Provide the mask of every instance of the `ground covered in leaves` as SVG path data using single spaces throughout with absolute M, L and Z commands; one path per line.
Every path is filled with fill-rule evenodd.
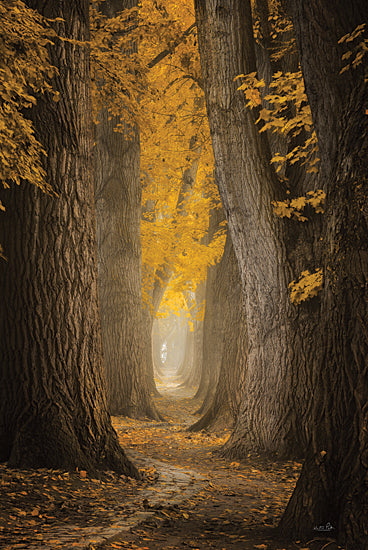
M 5 550 L 28 549 L 87 548 L 91 550 L 165 550 L 188 549 L 251 550 L 255 549 L 274 550 L 338 549 L 332 539 L 314 537 L 311 541 L 286 543 L 276 537 L 275 528 L 292 491 L 300 470 L 300 464 L 291 462 L 278 463 L 250 457 L 241 462 L 230 461 L 219 457 L 216 452 L 227 439 L 230 431 L 190 433 L 186 428 L 197 419 L 193 414 L 197 405 L 185 390 L 171 386 L 162 391 L 164 396 L 156 400 L 158 407 L 166 417 L 166 422 L 139 421 L 117 416 L 113 420 L 122 445 L 141 470 L 143 480 L 137 481 L 108 471 L 93 479 L 84 471 L 69 472 L 50 470 L 31 471 L 8 469 L 5 464 L 0 466 L 0 548 Z

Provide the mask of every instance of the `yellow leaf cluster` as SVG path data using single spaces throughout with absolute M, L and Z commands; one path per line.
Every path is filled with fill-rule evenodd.
M 143 264 L 143 299 L 150 306 L 150 294 L 155 276 L 160 281 L 160 273 L 170 271 L 171 279 L 167 296 L 175 309 L 174 303 L 182 304 L 181 292 L 195 287 L 206 275 L 207 266 L 217 261 L 222 255 L 224 241 L 223 230 L 209 244 L 205 244 L 210 209 L 218 206 L 219 198 L 213 179 L 213 156 L 201 80 L 200 63 L 196 43 L 195 21 L 193 3 L 189 0 L 179 3 L 172 1 L 143 0 L 138 7 L 124 11 L 113 18 L 107 18 L 99 12 L 99 0 L 94 0 L 91 12 L 92 41 L 91 46 L 94 109 L 97 122 L 99 110 L 106 108 L 118 121 L 115 129 L 122 132 L 129 138 L 128 126 L 133 124 L 139 127 L 141 143 L 141 168 L 143 217 L 141 229 Z M 182 196 L 183 181 L 190 170 L 194 172 L 191 188 Z
M 311 173 L 318 172 L 317 164 L 319 160 L 316 155 L 318 148 L 316 135 L 314 131 L 310 107 L 307 100 L 301 71 L 284 73 L 278 70 L 273 76 L 268 88 L 268 92 L 264 93 L 267 88 L 263 79 L 258 79 L 255 72 L 236 77 L 242 79 L 242 85 L 237 89 L 244 92 L 247 99 L 247 107 L 252 109 L 262 104 L 257 121 L 260 132 L 270 131 L 282 135 L 289 143 L 303 132 L 307 135 L 302 144 L 294 147 L 286 154 L 276 153 L 270 161 L 276 165 L 276 171 L 280 172 L 285 163 L 307 165 L 307 172 Z M 263 103 L 260 97 L 263 93 Z
M 358 68 L 359 66 L 363 66 L 365 71 L 365 82 L 368 82 L 367 58 L 368 50 L 367 26 L 365 22 L 364 24 L 359 25 L 350 33 L 343 36 L 338 42 L 339 44 L 352 46 L 342 56 L 342 60 L 346 62 L 339 74 L 341 74 L 348 70 Z
M 272 44 L 271 57 L 273 61 L 278 61 L 289 55 L 295 55 L 296 51 L 296 46 L 293 27 L 291 20 L 286 16 L 284 8 L 280 0 L 268 0 L 269 11 L 268 22 L 271 34 Z
M 55 34 L 48 26 L 46 20 L 19 0 L 0 1 L 0 181 L 6 187 L 13 183 L 18 184 L 25 180 L 40 187 L 44 190 L 50 191 L 49 185 L 46 181 L 42 162 L 45 152 L 42 146 L 35 137 L 32 122 L 24 116 L 24 111 L 35 104 L 38 96 L 45 93 L 53 94 L 55 99 L 50 81 L 56 70 L 50 65 L 47 48 Z
M 307 218 L 301 213 L 307 205 L 311 206 L 315 211 L 317 213 L 323 213 L 323 208 L 326 196 L 325 192 L 320 189 L 315 191 L 308 191 L 307 196 L 303 196 L 292 199 L 288 199 L 284 201 L 274 201 L 272 202 L 274 209 L 274 214 L 279 217 L 284 218 L 284 217 L 291 218 L 293 217 L 299 221 L 307 221 Z
M 295 304 L 299 304 L 303 301 L 305 301 L 317 295 L 320 290 L 321 292 L 323 285 L 323 276 L 322 269 L 320 268 L 311 274 L 308 270 L 302 272 L 298 280 L 297 281 L 293 281 L 289 284 L 290 292 L 290 298 L 291 302 Z
M 210 210 L 217 207 L 220 201 L 212 176 L 214 167 L 213 155 L 203 92 L 200 86 L 200 65 L 194 29 L 184 40 L 179 40 L 194 23 L 193 3 L 189 1 L 182 2 L 178 10 L 178 3 L 167 1 L 163 12 L 154 9 L 155 2 L 146 0 L 140 9 L 145 13 L 147 27 L 159 29 L 154 34 L 154 42 L 147 33 L 140 44 L 140 55 L 148 61 L 157 57 L 157 52 L 170 50 L 170 54 L 149 69 L 147 75 L 149 88 L 156 90 L 154 94 L 146 94 L 142 99 L 146 120 L 141 132 L 141 165 L 144 213 L 142 224 L 142 239 L 143 261 L 146 268 L 143 292 L 147 298 L 154 274 L 164 266 L 169 266 L 171 277 L 164 299 L 165 308 L 177 311 L 184 307 L 183 292 L 194 291 L 197 285 L 206 278 L 207 267 L 221 259 L 225 240 L 223 227 L 209 244 L 204 241 L 208 228 Z M 188 171 L 194 171 L 192 184 L 180 201 L 184 180 Z M 177 44 L 173 50 L 171 44 Z
M 98 112 L 106 108 L 112 117 L 118 117 L 115 130 L 124 133 L 129 138 L 129 128 L 138 123 L 141 114 L 140 103 L 141 96 L 151 92 L 148 87 L 143 63 L 137 49 L 137 35 L 139 22 L 138 15 L 138 8 L 127 9 L 112 18 L 107 17 L 99 11 L 100 0 L 94 0 L 91 5 L 90 15 L 91 25 L 91 61 L 92 95 L 95 122 L 98 123 Z

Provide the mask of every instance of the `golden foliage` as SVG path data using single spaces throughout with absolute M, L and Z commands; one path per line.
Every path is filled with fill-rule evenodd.
M 278 61 L 288 56 L 296 54 L 296 46 L 292 22 L 286 15 L 280 0 L 268 0 L 268 6 L 269 10 L 268 23 L 270 31 L 270 38 L 272 39 L 271 50 L 271 59 L 274 61 Z M 257 25 L 258 21 L 257 17 L 255 17 L 255 25 Z M 257 37 L 256 32 L 255 35 Z
M 199 86 L 201 77 L 199 57 L 196 45 L 193 4 L 188 0 L 179 5 L 171 0 L 164 3 L 151 0 L 143 0 L 136 9 L 126 10 L 110 20 L 98 11 L 98 0 L 92 4 L 92 41 L 91 50 L 95 120 L 101 108 L 107 108 L 112 116 L 117 116 L 116 131 L 122 131 L 129 140 L 129 125 L 139 126 L 141 142 L 141 167 L 143 216 L 141 229 L 143 260 L 143 300 L 149 305 L 154 278 L 162 271 L 170 271 L 172 275 L 166 301 L 176 310 L 182 302 L 181 290 L 192 289 L 205 278 L 207 266 L 219 259 L 223 252 L 224 237 L 218 234 L 208 246 L 204 241 L 208 226 L 209 211 L 219 203 L 217 189 L 212 180 L 213 158 L 203 93 Z M 187 172 L 192 172 L 192 184 L 181 197 Z
M 346 63 L 339 73 L 341 74 L 348 70 L 357 68 L 362 65 L 363 65 L 365 72 L 365 82 L 368 82 L 367 58 L 368 50 L 367 25 L 364 23 L 359 25 L 350 33 L 343 36 L 338 42 L 339 44 L 343 44 L 350 47 L 342 56 L 342 60 L 346 62 Z
M 301 214 L 307 205 L 311 206 L 315 211 L 317 213 L 323 213 L 323 208 L 326 196 L 325 192 L 320 189 L 316 191 L 308 191 L 307 196 L 303 196 L 292 199 L 288 199 L 284 201 L 273 201 L 272 203 L 274 207 L 274 214 L 282 218 L 285 217 L 289 218 L 293 217 L 299 221 L 307 221 L 306 217 Z
M 50 191 L 50 185 L 46 182 L 42 159 L 45 154 L 43 146 L 39 143 L 34 134 L 33 124 L 25 115 L 26 110 L 33 106 L 40 94 L 51 94 L 56 101 L 58 97 L 52 92 L 51 79 L 55 72 L 49 61 L 47 48 L 55 34 L 47 25 L 46 20 L 19 0 L 0 1 L 0 160 L 0 181 L 6 187 L 13 183 L 19 184 L 23 181 L 27 181 L 46 190 Z
M 213 155 L 203 93 L 200 87 L 200 66 L 194 30 L 181 41 L 187 29 L 191 28 L 194 22 L 192 2 L 183 2 L 178 10 L 177 3 L 166 1 L 164 11 L 154 9 L 156 2 L 147 0 L 141 4 L 146 18 L 146 27 L 159 29 L 153 35 L 154 39 L 144 34 L 140 47 L 140 56 L 148 61 L 154 59 L 161 50 L 172 52 L 149 69 L 148 80 L 150 88 L 155 90 L 155 94 L 147 94 L 141 99 L 146 119 L 141 133 L 142 149 L 141 164 L 143 188 L 143 203 L 146 207 L 142 223 L 143 260 L 146 267 L 145 297 L 150 285 L 150 277 L 164 266 L 169 266 L 171 277 L 164 301 L 165 307 L 179 310 L 183 305 L 182 291 L 194 291 L 198 283 L 205 279 L 208 266 L 219 260 L 223 252 L 224 240 L 223 229 L 208 243 L 204 242 L 208 227 L 210 209 L 217 207 L 220 201 L 212 176 L 214 167 Z M 191 185 L 185 183 L 189 176 L 192 180 Z M 177 44 L 174 50 L 170 44 Z
M 111 116 L 117 117 L 115 130 L 126 134 L 128 139 L 127 127 L 132 126 L 138 123 L 140 112 L 140 96 L 150 92 L 145 75 L 144 67 L 136 46 L 138 18 L 138 8 L 127 9 L 112 18 L 107 17 L 99 11 L 100 0 L 94 0 L 91 5 L 90 15 L 91 25 L 91 70 L 93 107 L 95 123 L 98 123 L 98 112 L 105 108 L 109 111 Z
M 303 271 L 297 281 L 293 281 L 289 284 L 290 292 L 290 298 L 291 302 L 295 304 L 299 304 L 303 301 L 305 301 L 317 295 L 320 290 L 321 292 L 323 285 L 323 273 L 321 267 L 314 272 L 315 273 L 311 273 L 307 270 Z
M 258 79 L 255 72 L 237 76 L 236 79 L 242 79 L 242 83 L 238 89 L 244 92 L 247 99 L 247 107 L 252 109 L 261 105 L 256 123 L 258 124 L 260 132 L 270 131 L 279 134 L 285 138 L 289 144 L 303 131 L 306 137 L 301 145 L 294 146 L 287 154 L 276 153 L 270 161 L 276 165 L 276 171 L 279 172 L 287 162 L 291 164 L 299 163 L 307 166 L 307 172 L 312 173 L 318 172 L 317 164 L 319 160 L 316 156 L 318 148 L 316 135 L 314 131 L 310 107 L 307 100 L 301 71 L 284 73 L 278 70 L 273 76 L 268 88 L 268 92 L 264 93 L 267 88 L 263 79 Z

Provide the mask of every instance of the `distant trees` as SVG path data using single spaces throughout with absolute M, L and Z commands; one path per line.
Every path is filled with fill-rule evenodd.
M 13 188 L 1 194 L 7 210 L 0 218 L 1 234 L 8 261 L 0 264 L 0 284 L 2 291 L 2 306 L 0 310 L 0 326 L 2 341 L 0 352 L 0 459 L 8 461 L 11 466 L 64 468 L 111 469 L 131 475 L 139 475 L 120 447 L 107 410 L 103 383 L 100 328 L 97 299 L 97 273 L 94 204 L 92 173 L 92 134 L 89 59 L 89 50 L 82 42 L 89 40 L 89 4 L 87 0 L 63 0 L 59 2 L 30 0 L 27 4 L 47 18 L 58 19 L 53 24 L 58 36 L 49 49 L 50 61 L 58 70 L 52 82 L 54 90 L 61 95 L 56 103 L 51 93 L 39 98 L 29 113 L 34 125 L 37 139 L 42 143 L 47 154 L 45 165 L 48 183 L 56 195 L 51 197 L 28 185 Z

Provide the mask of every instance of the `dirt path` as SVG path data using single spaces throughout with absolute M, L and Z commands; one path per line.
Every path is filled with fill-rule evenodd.
M 92 550 L 124 549 L 129 550 L 166 550 L 187 549 L 252 550 L 256 549 L 279 550 L 318 550 L 328 544 L 327 550 L 334 550 L 339 547 L 325 539 L 304 544 L 297 542 L 286 544 L 276 538 L 275 527 L 292 491 L 301 465 L 293 462 L 277 463 L 251 458 L 241 463 L 220 458 L 214 453 L 227 439 L 229 430 L 218 433 L 190 433 L 186 428 L 198 418 L 193 414 L 197 405 L 191 398 L 191 393 L 177 386 L 174 380 L 166 380 L 167 385 L 161 388 L 162 397 L 156 400 L 157 406 L 166 418 L 165 422 L 139 421 L 117 416 L 113 420 L 122 445 L 141 470 L 144 479 L 140 482 L 112 473 L 103 474 L 97 479 L 92 479 L 84 472 L 71 473 L 49 470 L 25 471 L 8 469 L 0 465 L 0 548 L 7 550 L 23 549 L 36 550 L 49 550 L 81 548 Z
M 174 380 L 168 380 L 166 386 L 159 388 L 163 396 L 156 400 L 159 410 L 165 414 L 168 420 L 164 423 L 140 423 L 124 418 L 116 418 L 114 423 L 124 448 L 136 451 L 131 457 L 147 456 L 178 468 L 183 468 L 201 476 L 194 485 L 192 497 L 183 499 L 178 506 L 169 500 L 157 507 L 154 501 L 145 503 L 147 509 L 156 508 L 156 514 L 145 522 L 105 544 L 103 548 L 115 548 L 157 550 L 195 549 L 244 550 L 263 549 L 274 550 L 319 549 L 330 543 L 327 550 L 333 550 L 338 546 L 325 539 L 310 541 L 308 545 L 299 541 L 287 544 L 276 537 L 275 528 L 292 491 L 301 467 L 299 463 L 290 462 L 278 463 L 252 458 L 242 463 L 219 458 L 215 451 L 227 440 L 230 429 L 219 433 L 191 433 L 185 429 L 198 418 L 194 415 L 196 405 L 191 398 L 191 393 L 177 386 Z

